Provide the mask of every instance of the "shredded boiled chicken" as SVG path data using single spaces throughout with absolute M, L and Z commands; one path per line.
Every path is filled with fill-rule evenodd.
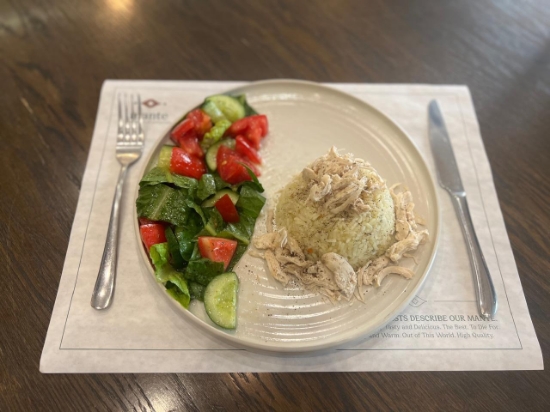
M 367 286 L 380 287 L 384 279 L 391 274 L 397 274 L 409 280 L 415 274 L 410 270 L 397 264 L 404 257 L 412 257 L 411 253 L 428 240 L 428 231 L 417 227 L 425 223 L 414 214 L 414 205 L 411 194 L 403 185 L 397 184 L 389 189 L 394 202 L 395 216 L 395 241 L 382 256 L 377 257 L 355 271 L 345 258 L 335 253 L 326 253 L 317 261 L 308 260 L 296 240 L 289 236 L 285 227 L 275 228 L 273 220 L 273 210 L 269 210 L 266 223 L 267 233 L 254 239 L 253 243 L 256 248 L 264 251 L 264 256 L 270 274 L 285 286 L 292 280 L 308 289 L 326 296 L 333 302 L 343 299 L 348 301 L 354 297 L 362 301 Z M 309 191 L 308 201 L 318 202 L 327 212 L 336 214 L 348 210 L 359 213 L 371 207 L 364 203 L 361 197 L 362 193 L 386 185 L 383 180 L 369 179 L 359 174 L 360 167 L 369 164 L 360 159 L 353 159 L 350 155 L 340 156 L 333 146 L 328 154 L 314 161 L 312 165 L 303 169 L 301 176 L 308 183 Z
M 323 156 L 312 163 L 311 167 L 304 168 L 301 175 L 308 185 L 309 189 L 309 200 L 319 203 L 323 209 L 332 214 L 337 214 L 349 209 L 357 213 L 364 212 L 370 208 L 360 196 L 364 193 L 385 186 L 384 180 L 370 179 L 360 174 L 361 169 L 366 167 L 371 168 L 369 164 L 361 159 L 353 159 L 351 155 L 339 155 L 336 148 L 332 147 L 327 155 Z
M 362 295 L 362 287 L 373 285 L 379 287 L 383 279 L 389 274 L 397 274 L 409 279 L 413 277 L 414 273 L 409 269 L 397 265 L 387 266 L 391 263 L 397 264 L 404 257 L 413 257 L 410 253 L 416 250 L 420 244 L 427 241 L 429 234 L 427 229 L 418 230 L 418 224 L 413 210 L 414 206 L 411 193 L 402 185 L 397 184 L 390 187 L 390 192 L 393 198 L 396 218 L 395 229 L 395 236 L 396 242 L 389 247 L 384 255 L 369 262 L 357 271 L 358 279 L 359 295 Z

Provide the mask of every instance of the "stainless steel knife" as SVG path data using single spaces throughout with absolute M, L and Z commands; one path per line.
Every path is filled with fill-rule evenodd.
M 445 123 L 437 102 L 433 99 L 429 105 L 428 111 L 429 119 L 429 136 L 439 183 L 451 196 L 455 210 L 459 218 L 468 249 L 470 261 L 474 276 L 479 312 L 484 319 L 490 319 L 495 316 L 497 309 L 497 298 L 493 283 L 476 235 L 470 214 L 465 191 L 463 187 L 456 161 Z

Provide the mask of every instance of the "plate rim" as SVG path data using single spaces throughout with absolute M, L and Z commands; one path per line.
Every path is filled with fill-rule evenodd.
M 250 82 L 232 88 L 220 93 L 232 93 L 253 87 L 260 87 L 264 85 L 284 84 L 305 86 L 322 89 L 339 95 L 347 99 L 351 99 L 360 105 L 365 106 L 393 127 L 406 138 L 421 161 L 429 181 L 429 189 L 433 194 L 436 220 L 435 225 L 436 230 L 432 238 L 433 246 L 427 264 L 426 269 L 419 281 L 402 302 L 389 314 L 375 325 L 372 329 L 337 340 L 333 339 L 319 342 L 309 340 L 310 345 L 294 346 L 277 346 L 277 342 L 266 341 L 262 343 L 255 341 L 245 341 L 218 328 L 205 322 L 187 309 L 183 308 L 179 303 L 166 294 L 163 285 L 157 282 L 155 276 L 153 268 L 142 244 L 139 230 L 137 210 L 134 205 L 133 209 L 133 222 L 135 235 L 139 242 L 139 250 L 144 263 L 158 288 L 184 317 L 199 327 L 226 342 L 238 347 L 249 349 L 266 354 L 275 355 L 310 354 L 324 351 L 368 339 L 368 336 L 374 334 L 388 324 L 396 315 L 401 313 L 423 286 L 433 266 L 439 245 L 441 228 L 441 212 L 439 196 L 433 175 L 430 171 L 427 161 L 407 132 L 394 120 L 374 106 L 349 93 L 337 89 L 327 84 L 304 80 L 290 79 L 270 79 Z M 183 115 L 166 129 L 153 144 L 152 149 L 140 170 L 140 180 L 147 171 L 158 146 L 165 140 L 174 126 L 182 119 Z M 139 184 L 134 189 L 134 204 L 138 196 Z

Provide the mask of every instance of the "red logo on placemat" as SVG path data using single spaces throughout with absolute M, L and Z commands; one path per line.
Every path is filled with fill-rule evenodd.
M 154 99 L 148 99 L 144 101 L 142 103 L 145 107 L 152 108 L 160 104 L 159 102 Z

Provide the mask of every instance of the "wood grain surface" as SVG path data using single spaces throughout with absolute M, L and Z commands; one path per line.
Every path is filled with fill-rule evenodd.
M 155 410 L 550 410 L 550 374 L 545 371 L 505 372 L 395 373 L 88 375 L 40 375 L 38 364 L 57 290 L 92 134 L 100 89 L 104 79 L 254 80 L 272 78 L 297 78 L 323 82 L 467 84 L 471 89 L 495 183 L 532 319 L 547 363 L 550 355 L 550 248 L 549 244 L 550 212 L 550 4 L 546 1 L 359 1 L 249 1 L 0 0 L 0 255 L 2 266 L 0 278 L 0 411 Z

